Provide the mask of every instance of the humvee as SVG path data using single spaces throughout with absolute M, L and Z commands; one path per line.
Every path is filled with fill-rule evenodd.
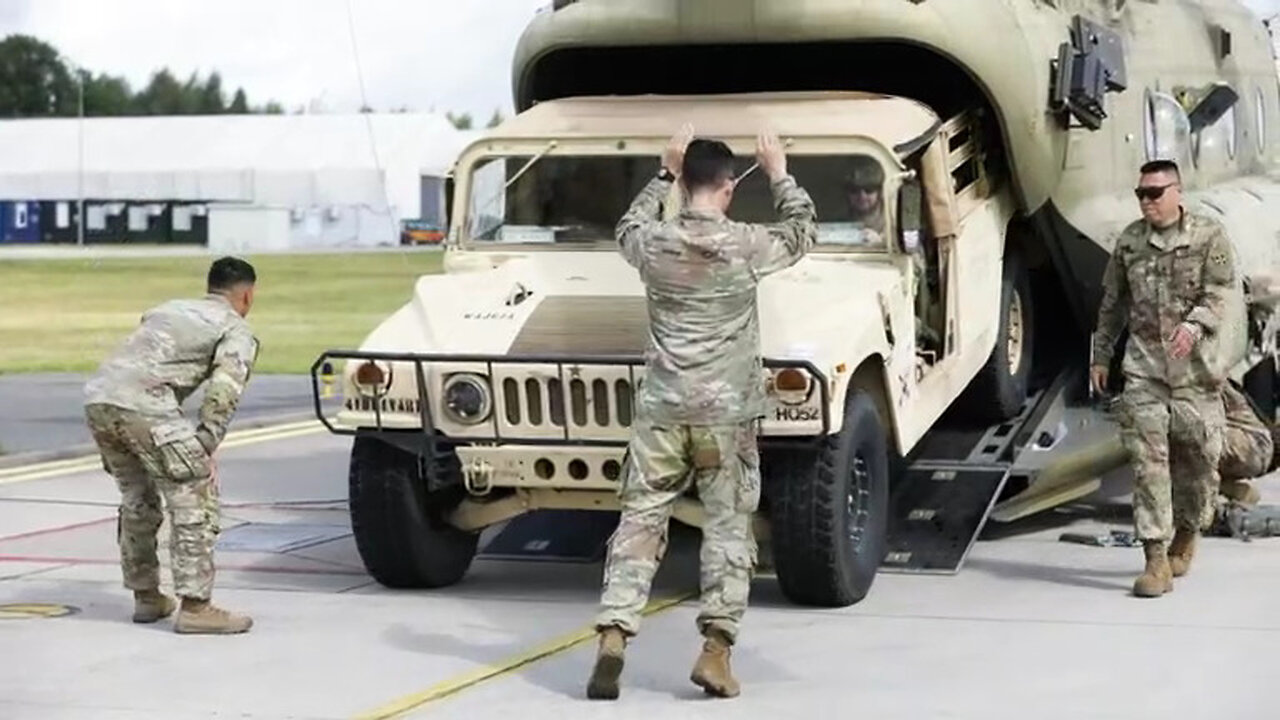
M 756 130 L 769 125 L 788 143 L 789 170 L 816 200 L 820 228 L 817 246 L 803 262 L 761 282 L 759 304 L 769 408 L 759 427 L 764 487 L 756 528 L 785 595 L 796 603 L 840 607 L 863 599 L 879 570 L 955 571 L 987 519 L 1010 520 L 1087 494 L 1125 458 L 1091 454 L 1115 429 L 1087 388 L 1089 334 L 1108 247 L 1138 212 L 1130 189 L 1142 160 L 1169 156 L 1182 162 L 1189 207 L 1219 217 L 1237 245 L 1242 281 L 1226 327 L 1223 362 L 1269 418 L 1275 418 L 1277 318 L 1257 289 L 1277 272 L 1276 218 L 1262 210 L 1267 199 L 1280 199 L 1269 119 L 1280 115 L 1275 72 L 1260 24 L 1234 1 L 1125 3 L 1121 0 L 991 0 L 820 2 L 795 6 L 776 0 L 742 4 L 715 1 L 558 2 L 533 22 L 516 52 L 515 93 L 520 113 L 467 146 L 456 161 L 443 273 L 418 279 L 412 299 L 372 332 L 357 351 L 331 350 L 317 359 L 313 372 L 343 360 L 341 409 L 328 427 L 355 436 L 350 462 L 350 512 L 359 553 L 375 580 L 392 587 L 442 587 L 463 578 L 476 552 L 480 531 L 537 509 L 614 510 L 648 333 L 644 287 L 617 251 L 612 229 L 636 193 L 657 171 L 661 149 L 682 122 L 731 145 L 748 175 Z M 749 176 L 739 185 L 731 217 L 770 223 L 773 213 L 764 179 Z M 868 223 L 845 180 L 869 165 L 878 179 L 879 213 Z M 673 509 L 676 519 L 699 526 L 701 508 L 692 493 Z M 1018 41 L 990 43 L 993 26 Z M 681 199 L 674 191 L 663 212 L 678 213 Z M 1167 33 L 1180 37 L 1175 59 Z

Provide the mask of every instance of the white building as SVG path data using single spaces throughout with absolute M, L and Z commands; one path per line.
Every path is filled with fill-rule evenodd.
M 458 132 L 447 119 L 430 113 L 362 114 L 169 116 L 0 120 L 0 202 L 40 202 L 40 233 L 44 241 L 75 242 L 76 198 L 85 198 L 85 242 L 205 242 L 215 251 L 398 244 L 402 219 L 421 219 L 435 224 L 443 213 L 443 177 L 471 133 Z

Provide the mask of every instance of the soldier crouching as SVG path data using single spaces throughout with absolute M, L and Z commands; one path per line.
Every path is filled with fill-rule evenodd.
M 230 613 L 210 604 L 214 578 L 213 550 L 219 530 L 219 506 L 213 456 L 237 407 L 257 355 L 258 343 L 244 319 L 252 304 L 256 277 L 252 266 L 241 260 L 226 257 L 213 263 L 208 274 L 207 294 L 203 299 L 173 300 L 145 312 L 139 327 L 104 362 L 85 387 L 85 416 L 107 472 L 115 478 L 121 494 L 118 537 L 124 586 L 135 593 L 134 623 L 153 623 L 180 609 L 173 628 L 180 633 L 242 633 L 253 625 L 249 617 Z M 170 555 L 173 584 L 182 606 L 159 591 L 160 577 L 156 536 L 167 511 L 171 527 Z M 196 425 L 183 416 L 180 405 L 207 379 L 205 394 Z
M 725 216 L 735 189 L 733 154 L 722 142 L 692 139 L 687 127 L 664 152 L 662 172 L 644 188 L 616 229 L 621 251 L 645 283 L 650 323 L 645 375 L 637 391 L 637 410 L 620 494 L 623 513 L 609 544 L 600 612 L 596 620 L 600 647 L 586 693 L 593 699 L 616 699 L 626 639 L 636 635 L 655 572 L 666 550 L 668 524 L 674 502 L 693 485 L 706 511 L 701 551 L 702 607 L 696 624 L 705 641 L 690 678 L 712 696 L 731 697 L 740 693 L 728 662 L 747 603 L 757 551 L 750 525 L 760 497 L 760 474 L 755 425 L 764 412 L 763 366 L 760 356 L 756 293 L 759 279 L 795 264 L 816 240 L 816 212 L 809 196 L 786 171 L 786 157 L 776 137 L 760 135 L 756 155 L 769 180 L 781 221 L 767 226 L 736 223 Z M 686 205 L 672 222 L 660 221 L 660 207 L 675 180 L 678 171 Z

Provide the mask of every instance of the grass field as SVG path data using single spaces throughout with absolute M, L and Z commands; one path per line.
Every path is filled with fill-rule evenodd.
M 63 371 L 86 372 L 95 369 L 103 357 L 137 324 L 143 310 L 173 297 L 202 296 L 210 256 L 191 257 L 30 260 L 0 260 L 0 373 Z M 439 272 L 442 255 L 437 252 L 380 252 L 372 253 L 245 256 L 259 273 L 255 304 L 248 318 L 262 344 L 255 373 L 306 373 L 320 351 L 333 348 L 355 348 L 384 317 L 409 300 L 415 280 L 423 274 Z

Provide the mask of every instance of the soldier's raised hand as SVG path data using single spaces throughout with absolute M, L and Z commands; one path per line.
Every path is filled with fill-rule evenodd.
M 787 175 L 787 159 L 782 143 L 774 132 L 770 130 L 763 130 L 758 134 L 757 143 L 757 159 L 761 167 L 766 173 L 770 181 L 774 182 L 781 179 Z
M 687 148 L 694 136 L 693 126 L 689 123 L 685 123 L 680 130 L 670 141 L 662 156 L 663 167 L 678 177 L 682 171 L 684 156 Z

